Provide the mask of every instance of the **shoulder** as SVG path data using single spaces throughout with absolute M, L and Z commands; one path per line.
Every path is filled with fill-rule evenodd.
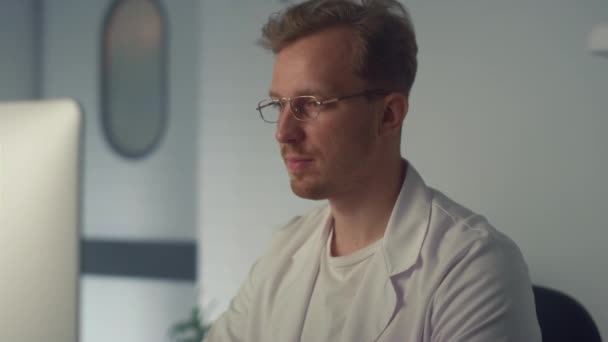
M 444 254 L 451 254 L 452 258 L 457 258 L 477 249 L 489 248 L 498 255 L 505 254 L 521 254 L 519 249 L 512 239 L 498 230 L 483 216 L 476 213 L 451 199 L 439 191 L 431 189 L 432 197 L 432 202 L 428 235 L 428 242 L 436 248 L 435 253 Z
M 432 269 L 430 280 L 432 290 L 431 309 L 433 333 L 439 340 L 451 338 L 473 340 L 496 340 L 498 336 L 512 336 L 514 340 L 530 340 L 531 336 L 538 337 L 531 282 L 528 267 L 518 246 L 507 236 L 496 229 L 483 217 L 456 203 L 437 191 L 434 191 L 428 246 L 425 253 Z M 488 324 L 489 316 L 494 319 Z
M 453 281 L 481 281 L 485 279 L 487 287 L 491 283 L 498 287 L 511 286 L 518 282 L 517 287 L 526 286 L 531 286 L 528 267 L 521 251 L 514 241 L 496 228 L 484 217 L 455 202 L 436 190 L 432 190 L 433 196 L 427 236 L 421 251 L 422 269 L 427 281 L 434 284 L 433 289 L 441 286 L 449 288 Z

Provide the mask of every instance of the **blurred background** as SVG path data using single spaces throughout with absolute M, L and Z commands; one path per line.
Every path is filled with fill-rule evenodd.
M 268 92 L 273 56 L 254 44 L 269 14 L 287 5 L 281 0 L 191 0 L 169 1 L 125 0 L 0 0 L 0 101 L 71 97 L 80 103 L 85 113 L 80 314 L 80 341 L 166 341 L 169 327 L 186 317 L 193 306 L 200 305 L 211 320 L 225 308 L 276 229 L 293 216 L 322 203 L 300 200 L 291 194 L 273 136 L 274 127 L 261 121 L 254 107 Z M 604 294 L 608 279 L 608 225 L 605 214 L 608 210 L 608 134 L 608 56 L 589 49 L 591 30 L 608 21 L 608 0 L 410 0 L 402 2 L 409 8 L 416 27 L 419 46 L 419 72 L 411 96 L 402 145 L 405 154 L 430 185 L 481 214 L 517 242 L 527 260 L 533 282 L 571 294 L 589 310 L 604 337 L 608 337 L 608 297 Z M 144 47 L 120 41 L 122 31 L 142 29 Z M 127 3 L 139 4 L 152 2 L 148 18 L 136 17 L 144 10 L 127 12 Z M 129 96 L 116 100 L 112 91 L 121 85 Z M 128 54 L 131 48 L 146 50 L 147 55 Z M 148 21 L 149 26 L 131 26 L 119 24 Z

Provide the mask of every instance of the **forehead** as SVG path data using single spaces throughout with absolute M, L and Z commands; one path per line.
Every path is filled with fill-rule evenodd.
M 353 66 L 355 55 L 353 32 L 347 28 L 340 27 L 326 30 L 301 38 L 286 46 L 276 56 L 270 93 L 282 96 L 302 95 L 310 91 L 315 91 L 314 95 L 334 95 L 361 89 L 363 85 L 363 81 L 355 75 Z

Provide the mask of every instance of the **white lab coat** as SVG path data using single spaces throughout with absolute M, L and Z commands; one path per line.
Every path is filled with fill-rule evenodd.
M 483 217 L 475 214 L 452 201 L 439 192 L 426 186 L 414 168 L 409 164 L 406 178 L 390 218 L 382 245 L 373 257 L 347 314 L 341 341 L 415 341 L 486 342 L 490 341 L 529 342 L 540 342 L 541 338 L 527 266 L 517 246 L 507 237 L 493 228 Z M 231 341 L 264 342 L 275 341 L 280 342 L 299 341 L 305 316 L 331 220 L 329 206 L 324 206 L 306 215 L 293 219 L 277 235 L 269 251 L 256 262 L 245 282 L 225 313 L 215 322 L 206 341 L 210 342 Z

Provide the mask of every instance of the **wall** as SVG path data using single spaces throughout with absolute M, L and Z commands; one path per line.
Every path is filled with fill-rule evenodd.
M 99 43 L 102 21 L 111 1 L 53 0 L 44 3 L 43 97 L 73 97 L 79 101 L 85 112 L 84 188 L 83 195 L 83 238 L 88 242 L 103 240 L 110 243 L 131 242 L 194 242 L 196 235 L 196 204 L 197 146 L 196 142 L 198 78 L 196 74 L 200 36 L 198 1 L 162 1 L 169 23 L 169 118 L 167 131 L 159 147 L 151 156 L 138 160 L 127 160 L 114 153 L 106 142 L 101 129 L 99 107 Z M 187 318 L 191 307 L 197 301 L 194 280 L 127 277 L 86 273 L 82 278 L 81 313 L 81 341 L 166 341 L 169 327 L 179 320 Z M 125 259 L 111 263 L 115 267 L 128 266 L 131 260 Z
M 586 49 L 587 37 L 592 27 L 608 18 L 608 3 L 595 0 L 480 1 L 476 0 L 445 1 L 407 0 L 417 28 L 420 47 L 420 69 L 411 99 L 411 109 L 405 124 L 403 146 L 405 153 L 429 184 L 486 216 L 519 244 L 529 264 L 534 282 L 563 290 L 576 298 L 586 306 L 600 326 L 603 336 L 608 336 L 608 300 L 604 294 L 607 281 L 604 262 L 608 256 L 603 244 L 608 238 L 604 216 L 608 186 L 604 176 L 608 163 L 608 138 L 602 131 L 608 124 L 608 59 L 591 56 Z M 301 201 L 290 194 L 273 136 L 273 126 L 262 123 L 254 109 L 257 102 L 266 95 L 271 73 L 272 57 L 254 44 L 267 15 L 281 7 L 278 1 L 259 1 L 255 3 L 205 1 L 202 7 L 201 121 L 200 126 L 201 169 L 199 220 L 201 259 L 199 273 L 203 289 L 202 304 L 214 300 L 221 303 L 213 315 L 221 311 L 238 288 L 254 260 L 266 246 L 274 228 L 292 216 L 318 203 Z
M 31 99 L 38 96 L 36 83 L 38 66 L 36 54 L 38 48 L 36 36 L 37 30 L 35 0 L 27 1 L 0 1 L 0 44 L 2 51 L 0 57 L 0 101 Z

